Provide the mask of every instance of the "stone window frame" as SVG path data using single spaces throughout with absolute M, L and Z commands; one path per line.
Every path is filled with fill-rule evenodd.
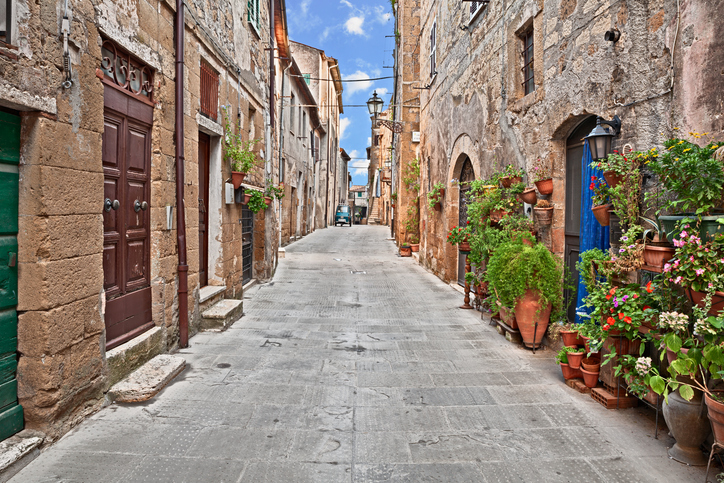
M 480 1 L 474 1 L 470 2 L 469 17 L 469 24 L 473 22 L 477 17 L 487 6 L 490 2 L 490 0 L 484 0 Z
M 437 68 L 436 59 L 436 41 L 437 21 L 436 17 L 433 21 L 430 33 L 430 53 L 429 57 L 430 65 L 430 78 L 434 78 L 437 73 L 436 66 Z
M 522 28 L 517 34 L 517 38 L 521 47 L 520 52 L 522 64 L 520 70 L 522 77 L 521 83 L 523 95 L 525 96 L 536 91 L 535 78 L 535 52 L 534 27 L 532 22 Z
M 252 26 L 256 34 L 260 36 L 260 0 L 247 0 L 247 20 L 248 24 Z

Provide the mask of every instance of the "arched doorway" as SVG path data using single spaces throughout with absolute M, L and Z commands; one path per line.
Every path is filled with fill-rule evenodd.
M 565 263 L 574 280 L 578 281 L 578 273 L 575 266 L 579 258 L 581 206 L 582 196 L 582 186 L 584 139 L 595 127 L 595 116 L 590 116 L 581 122 L 568 137 L 566 143 L 566 176 L 565 219 L 565 242 L 564 253 Z M 565 291 L 566 302 L 571 302 L 568 306 L 567 317 L 569 321 L 575 321 L 576 301 L 577 288 Z
M 469 182 L 475 181 L 475 173 L 470 158 L 466 156 L 461 169 L 459 180 L 459 215 L 458 226 L 465 226 L 467 219 L 467 207 L 469 200 L 469 195 L 470 189 Z M 458 284 L 465 286 L 465 273 L 466 255 L 458 254 Z

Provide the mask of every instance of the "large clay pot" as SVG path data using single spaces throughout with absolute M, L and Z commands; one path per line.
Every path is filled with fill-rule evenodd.
M 666 423 L 671 433 L 676 440 L 676 444 L 668 450 L 669 456 L 676 461 L 693 466 L 703 466 L 707 464 L 707 460 L 699 448 L 706 439 L 711 431 L 709 420 L 705 415 L 701 416 L 701 409 L 702 401 L 700 396 L 696 397 L 691 401 L 686 401 L 676 392 L 671 392 L 668 397 L 668 404 L 665 400 L 662 407 Z
M 560 365 L 564 379 L 567 380 L 578 377 L 582 377 L 580 369 L 574 369 L 569 366 L 569 364 L 561 363 Z
M 614 171 L 607 171 L 603 173 L 603 175 L 605 180 L 608 185 L 612 188 L 618 185 L 623 179 L 622 175 L 618 174 Z
M 544 208 L 540 208 L 534 207 L 533 209 L 535 218 L 538 223 L 543 226 L 550 225 L 552 221 L 554 207 Z
M 585 352 L 569 352 L 567 355 L 570 367 L 574 369 L 580 369 L 581 365 L 581 361 L 585 355 Z
M 535 184 L 540 194 L 545 195 L 550 195 L 553 190 L 553 182 L 552 177 L 544 180 L 536 181 Z
M 660 273 L 662 272 L 664 264 L 674 257 L 675 249 L 670 246 L 655 246 L 648 243 L 645 247 L 643 254 L 644 262 L 647 267 L 653 271 Z
M 531 205 L 535 205 L 537 201 L 537 197 L 536 192 L 534 188 L 529 188 L 525 190 L 524 190 L 520 197 L 524 202 Z
M 524 345 L 528 347 L 535 348 L 539 347 L 542 341 L 544 335 L 548 327 L 550 315 L 552 307 L 550 303 L 541 309 L 540 300 L 540 294 L 538 290 L 528 289 L 519 300 L 515 308 L 515 315 Z
M 580 372 L 581 372 L 586 387 L 591 388 L 595 388 L 598 384 L 599 375 L 599 371 L 589 371 L 581 368 Z
M 567 347 L 575 347 L 579 344 L 578 331 L 574 330 L 561 330 L 560 332 L 562 339 L 563 344 Z
M 724 292 L 720 292 L 716 291 L 712 298 L 712 303 L 708 313 L 711 315 L 717 315 L 719 311 L 724 309 Z M 704 300 L 706 296 L 706 292 L 697 292 L 687 287 L 686 293 L 692 303 L 700 308 L 704 308 Z
M 706 404 L 708 408 L 708 413 L 715 439 L 719 444 L 724 444 L 724 403 L 719 402 L 706 395 Z
M 238 189 L 241 185 L 244 179 L 245 179 L 246 173 L 242 172 L 240 172 L 232 171 L 232 183 L 235 189 Z
M 611 204 L 606 204 L 604 205 L 600 205 L 592 207 L 592 211 L 595 217 L 601 226 L 609 226 L 610 222 L 610 214 L 609 210 L 611 209 Z

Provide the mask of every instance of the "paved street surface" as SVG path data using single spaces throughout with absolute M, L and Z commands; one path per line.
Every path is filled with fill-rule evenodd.
M 412 258 L 398 258 L 386 227 L 358 226 L 322 229 L 288 247 L 273 281 L 246 292 L 245 315 L 226 332 L 197 334 L 183 353 L 190 367 L 154 399 L 142 405 L 110 405 L 47 450 L 11 481 L 16 482 L 376 482 L 380 481 L 443 482 L 575 481 L 580 482 L 703 482 L 703 469 L 689 468 L 667 459 L 666 450 L 674 441 L 664 433 L 655 441 L 651 413 L 639 409 L 607 411 L 591 398 L 566 387 L 550 351 L 529 352 L 506 341 L 474 311 L 459 310 L 463 296 L 417 265 Z

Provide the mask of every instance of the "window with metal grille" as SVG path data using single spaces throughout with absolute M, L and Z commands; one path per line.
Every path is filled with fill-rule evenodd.
M 535 90 L 534 75 L 534 56 L 533 33 L 533 29 L 532 27 L 520 35 L 523 50 L 522 50 L 521 54 L 523 61 L 522 71 L 523 75 L 523 80 L 522 84 L 525 96 Z
M 430 36 L 430 77 L 433 77 L 437 73 L 436 68 L 436 19 L 432 25 Z
M 208 63 L 202 60 L 200 64 L 200 72 L 201 70 L 200 82 L 201 114 L 210 119 L 217 121 L 218 107 L 218 95 L 219 79 L 218 75 Z
M 474 1 L 470 2 L 470 19 L 472 20 L 477 14 L 479 12 L 483 9 L 483 7 L 487 6 L 489 2 L 489 0 L 484 0 L 480 1 Z
M 14 9 L 15 0 L 0 0 L 0 39 L 8 44 L 12 44 L 14 12 L 15 8 Z
M 253 26 L 255 30 L 259 33 L 260 29 L 260 9 L 259 0 L 247 0 L 247 19 L 249 23 Z
M 245 284 L 253 278 L 253 237 L 254 213 L 245 204 L 242 207 L 242 283 Z

